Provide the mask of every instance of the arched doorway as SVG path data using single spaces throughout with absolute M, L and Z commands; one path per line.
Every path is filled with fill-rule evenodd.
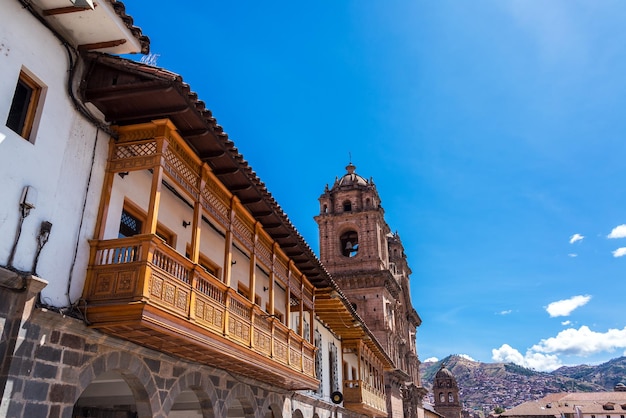
M 238 399 L 234 399 L 230 404 L 227 409 L 225 418 L 246 418 L 254 416 L 250 407 L 245 405 Z
M 148 396 L 144 388 L 136 377 L 122 374 L 116 371 L 107 371 L 96 377 L 84 390 L 75 404 L 72 416 L 76 418 L 90 417 L 94 418 L 114 416 L 118 418 L 132 418 L 151 415 L 149 403 L 147 402 Z
M 168 418 L 203 418 L 202 408 L 199 400 L 193 390 L 187 389 L 179 394 L 176 398 L 168 416 Z

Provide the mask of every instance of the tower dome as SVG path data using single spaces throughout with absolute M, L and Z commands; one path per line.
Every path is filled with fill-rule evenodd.
M 366 179 L 356 173 L 356 166 L 350 162 L 346 167 L 347 173 L 340 178 L 335 181 L 333 188 L 338 187 L 365 186 L 367 186 L 369 183 Z
M 456 384 L 456 380 L 450 370 L 448 370 L 445 366 L 445 364 L 442 364 L 440 370 L 436 373 L 435 377 L 436 381 L 438 379 L 452 379 Z

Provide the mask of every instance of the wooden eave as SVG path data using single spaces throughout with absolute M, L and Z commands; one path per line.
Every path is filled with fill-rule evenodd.
M 94 2 L 94 9 L 87 7 L 73 7 L 68 0 L 17 0 L 44 24 L 70 45 L 80 51 L 98 51 L 119 54 L 141 53 L 149 54 L 150 42 L 148 37 L 142 34 L 142 30 L 134 24 L 132 17 L 126 14 L 125 6 L 121 1 L 111 0 L 103 0 Z
M 305 272 L 308 280 L 316 287 L 327 287 L 331 285 L 332 279 L 266 187 L 246 161 L 204 104 L 179 75 L 166 70 L 118 57 L 96 53 L 88 53 L 83 56 L 87 65 L 81 92 L 83 99 L 97 108 L 111 124 L 128 125 L 147 122 L 157 119 L 168 118 L 173 122 L 181 136 L 202 161 L 206 162 L 216 176 L 238 199 L 279 245 L 293 260 L 300 271 Z
M 362 340 L 367 346 L 380 360 L 383 364 L 385 370 L 394 370 L 395 366 L 392 360 L 387 354 L 377 339 L 354 310 L 345 296 L 336 288 L 327 288 L 323 289 L 316 289 L 315 294 L 315 314 L 338 335 L 343 341 Z
M 166 118 L 172 121 L 181 136 L 202 161 L 206 163 L 220 181 L 244 206 L 312 284 L 317 289 L 316 296 L 321 298 L 319 316 L 345 339 L 363 339 L 371 350 L 379 356 L 386 368 L 393 369 L 395 366 L 373 334 L 354 310 L 345 296 L 263 183 L 249 165 L 206 107 L 182 80 L 180 76 L 166 70 L 118 57 L 96 53 L 83 54 L 87 67 L 80 90 L 84 100 L 97 108 L 111 124 L 128 125 L 148 122 L 152 120 Z M 329 297 L 333 290 L 339 297 Z M 352 328 L 353 321 L 361 325 Z

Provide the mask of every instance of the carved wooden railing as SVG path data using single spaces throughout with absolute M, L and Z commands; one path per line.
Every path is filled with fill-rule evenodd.
M 373 409 L 386 413 L 386 400 L 385 395 L 382 391 L 377 389 L 366 382 L 362 380 L 344 380 L 344 402 L 347 404 L 353 403 L 360 404 L 364 404 Z
M 265 313 L 255 304 L 188 259 L 177 252 L 156 235 L 138 235 L 133 237 L 109 240 L 91 241 L 91 252 L 86 287 L 86 298 L 89 305 L 107 304 L 114 305 L 143 302 L 175 316 L 194 323 L 213 337 L 227 339 L 309 376 L 315 377 L 314 362 L 315 347 L 273 316 Z

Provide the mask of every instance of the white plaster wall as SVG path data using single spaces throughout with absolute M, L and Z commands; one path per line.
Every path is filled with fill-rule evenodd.
M 0 16 L 0 132 L 0 265 L 6 265 L 13 244 L 19 217 L 19 201 L 23 188 L 28 185 L 36 188 L 38 195 L 36 207 L 25 220 L 13 264 L 16 269 L 31 271 L 36 247 L 36 240 L 42 220 L 53 224 L 49 242 L 42 252 L 37 269 L 38 275 L 50 283 L 42 292 L 43 302 L 56 306 L 65 306 L 77 299 L 82 292 L 88 253 L 87 239 L 92 237 L 106 158 L 107 135 L 100 131 L 96 147 L 96 129 L 76 112 L 67 92 L 68 61 L 65 49 L 57 38 L 16 1 L 4 1 Z M 44 91 L 40 100 L 39 121 L 35 126 L 34 143 L 29 142 L 5 126 L 19 73 L 23 68 L 44 85 Z M 72 283 L 68 299 L 67 288 L 71 269 Z M 93 174 L 88 186 L 89 171 L 93 169 Z M 87 196 L 86 210 L 83 214 L 83 203 Z
M 331 403 L 330 397 L 331 393 L 330 368 L 330 356 L 329 349 L 330 343 L 334 343 L 337 348 L 337 368 L 339 381 L 340 391 L 343 392 L 343 358 L 341 341 L 337 339 L 333 333 L 329 331 L 323 323 L 316 319 L 315 321 L 314 328 L 320 332 L 322 340 L 322 374 L 321 378 L 322 382 L 322 396 L 325 401 Z
M 118 237 L 121 215 L 125 199 L 139 207 L 144 213 L 148 212 L 152 175 L 148 170 L 132 171 L 123 178 L 118 175 L 114 176 L 110 202 L 105 226 L 104 239 L 114 239 Z M 187 247 L 191 242 L 192 226 L 183 227 L 183 221 L 190 223 L 193 219 L 193 209 L 165 187 L 162 187 L 158 216 L 158 222 L 176 235 L 176 242 L 175 249 L 181 254 L 185 255 Z M 222 268 L 224 260 L 225 244 L 224 237 L 204 221 L 201 226 L 200 247 L 200 253 Z M 244 284 L 248 285 L 249 267 L 249 259 L 238 251 L 233 250 L 233 260 L 238 262 L 233 266 L 233 271 L 237 270 L 237 275 L 242 277 Z
M 342 404 L 336 405 L 332 403 L 330 398 L 331 390 L 329 345 L 332 341 L 337 347 L 338 361 L 338 377 L 342 393 L 343 391 L 343 371 L 341 341 L 337 339 L 319 319 L 315 318 L 313 327 L 320 332 L 322 341 L 321 347 L 322 355 L 322 376 L 317 376 L 322 382 L 322 391 L 321 395 L 311 391 L 301 391 L 300 393 L 312 399 L 322 399 L 327 405 L 315 407 L 310 406 L 313 402 L 305 403 L 294 399 L 293 406 L 294 410 L 299 409 L 304 413 L 306 410 L 310 415 L 304 414 L 305 417 L 314 415 L 312 413 L 317 413 L 320 418 L 335 416 L 333 412 L 337 411 L 337 416 L 342 417 L 341 410 Z

